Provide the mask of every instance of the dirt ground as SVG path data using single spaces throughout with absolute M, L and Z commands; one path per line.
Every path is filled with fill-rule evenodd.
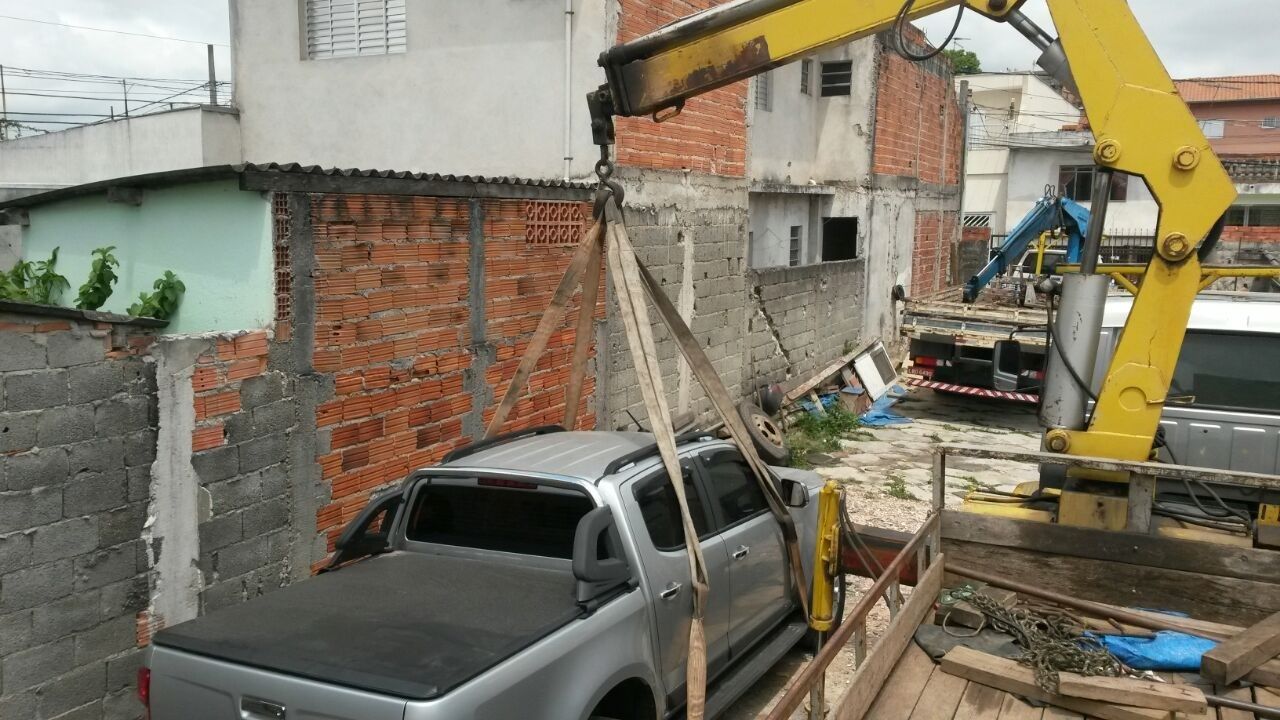
M 950 395 L 915 389 L 894 408 L 913 423 L 883 428 L 859 428 L 854 439 L 842 440 L 842 450 L 831 454 L 830 461 L 814 469 L 823 477 L 837 480 L 845 489 L 850 517 L 855 523 L 909 532 L 919 529 L 928 513 L 931 490 L 932 449 L 938 443 L 949 442 L 1027 450 L 1038 449 L 1040 439 L 1033 405 Z M 975 484 L 1011 490 L 1018 482 L 1037 479 L 1033 467 L 999 461 L 957 459 L 948 461 L 948 503 L 957 502 Z M 781 696 L 790 677 L 812 658 L 812 648 L 798 647 L 775 666 L 769 674 L 722 716 L 726 720 L 751 720 L 771 708 Z M 844 648 L 827 672 L 827 707 L 836 703 L 848 687 L 855 669 L 852 646 Z M 882 599 L 868 616 L 867 625 L 869 651 L 890 622 L 888 609 Z M 873 582 L 865 578 L 848 579 L 846 607 L 854 606 Z M 799 720 L 809 717 L 804 706 L 791 717 Z

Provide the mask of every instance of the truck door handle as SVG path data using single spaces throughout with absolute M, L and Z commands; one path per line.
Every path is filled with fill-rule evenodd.
M 732 556 L 735 560 L 739 560 L 745 557 L 749 554 L 750 550 L 749 546 L 742 545 L 737 548 L 732 554 Z
M 660 593 L 660 597 L 664 600 L 669 600 L 677 596 L 682 588 L 682 583 L 672 582 Z

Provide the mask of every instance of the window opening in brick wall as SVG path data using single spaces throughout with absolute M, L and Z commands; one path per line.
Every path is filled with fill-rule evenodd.
M 795 226 L 790 226 L 789 249 L 789 266 L 798 266 L 801 260 L 802 226 L 797 225 Z
M 527 201 L 525 205 L 525 238 L 527 243 L 535 245 L 576 245 L 580 240 L 586 220 L 583 203 L 568 201 Z
M 963 226 L 969 228 L 983 228 L 990 227 L 993 213 L 970 213 L 963 216 Z
M 1080 202 L 1092 202 L 1092 187 L 1095 169 L 1094 165 L 1081 165 L 1079 166 L 1064 166 L 1060 168 L 1058 186 L 1065 197 Z M 1112 178 L 1110 197 L 1111 201 L 1122 202 L 1127 199 L 1128 174 L 1114 172 Z
M 828 262 L 857 259 L 858 217 L 825 217 L 822 222 L 822 262 Z
M 1264 227 L 1275 227 L 1280 226 L 1280 205 L 1248 205 L 1246 206 L 1233 206 L 1227 213 L 1226 225 L 1233 226 Z
M 755 81 L 755 97 L 754 106 L 757 110 L 768 111 L 772 111 L 771 79 L 772 72 L 765 72 L 756 76 Z
M 1272 116 L 1270 117 L 1265 117 L 1260 124 L 1263 129 L 1280 129 L 1280 116 Z
M 805 95 L 811 95 L 811 79 L 812 61 L 807 59 L 803 59 L 800 65 L 800 75 L 801 93 Z
M 289 244 L 290 216 L 287 193 L 277 192 L 272 194 L 273 224 L 273 250 L 275 293 L 275 322 L 290 322 L 292 315 L 291 293 L 293 276 Z
M 1211 139 L 1219 139 L 1224 137 L 1225 127 L 1225 120 L 1200 120 L 1198 123 L 1205 137 Z
M 363 55 L 382 55 L 406 52 L 406 0 L 305 0 L 305 27 L 307 43 L 307 58 L 314 59 Z
M 821 71 L 821 90 L 820 95 L 824 97 L 839 96 L 847 96 L 851 94 L 852 61 L 848 61 L 822 62 Z

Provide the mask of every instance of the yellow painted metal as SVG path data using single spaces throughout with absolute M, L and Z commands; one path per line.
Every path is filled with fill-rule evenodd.
M 1038 276 L 1042 274 L 1044 256 L 1048 243 L 1047 241 L 1048 233 L 1041 233 L 1037 239 L 1035 275 Z
M 1280 549 L 1280 505 L 1272 504 L 1260 504 L 1257 528 L 1257 543 L 1261 547 Z
M 1126 3 L 1112 0 L 1046 0 L 1097 141 L 1094 159 L 1115 170 L 1143 177 L 1161 209 L 1157 232 L 1157 251 L 1144 275 L 1124 330 L 1110 364 L 1088 429 L 1073 432 L 1068 453 L 1138 460 L 1149 457 L 1162 408 L 1183 339 L 1192 304 L 1201 280 L 1200 264 L 1194 253 L 1178 253 L 1178 238 L 1191 239 L 1188 247 L 1200 241 L 1236 198 L 1235 188 Z M 1179 161 L 1190 149 L 1198 152 L 1199 161 L 1189 168 Z
M 861 38 L 891 28 L 903 0 L 797 0 L 785 3 L 756 0 L 740 7 L 748 17 L 729 25 L 700 33 L 692 22 L 690 32 L 649 55 L 630 61 L 620 68 L 622 87 L 613 89 L 626 93 L 622 104 L 632 115 L 641 115 L 677 105 L 685 99 L 759 73 L 821 49 Z M 964 4 L 978 12 L 994 17 L 1002 16 L 1022 3 L 1013 1 L 997 12 L 988 8 L 989 0 L 917 0 L 908 17 L 915 19 Z M 751 17 L 749 5 L 758 5 L 762 11 Z
M 1039 522 L 1053 522 L 1053 511 L 1029 508 L 1016 503 L 982 501 L 984 500 L 966 498 L 959 509 L 963 512 Z
M 839 509 L 840 487 L 833 481 L 828 481 L 819 494 L 817 514 L 817 536 L 815 544 L 814 567 L 811 595 L 809 626 L 817 632 L 829 632 L 834 625 L 834 581 L 839 574 L 840 552 L 840 528 Z
M 1064 490 L 1059 499 L 1057 522 L 1061 525 L 1117 531 L 1125 530 L 1127 520 L 1127 498 L 1095 493 Z
M 1136 295 L 1139 289 L 1137 285 L 1132 282 L 1129 278 L 1122 274 L 1117 272 L 1108 273 L 1115 282 L 1131 294 Z

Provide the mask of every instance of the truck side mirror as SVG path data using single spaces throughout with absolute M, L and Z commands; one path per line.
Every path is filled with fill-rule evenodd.
M 333 570 L 342 564 L 358 558 L 382 553 L 389 549 L 390 533 L 397 511 L 403 502 L 403 495 L 397 490 L 385 495 L 372 498 L 366 507 L 343 531 L 335 543 L 335 553 L 327 566 L 321 572 Z
M 809 489 L 804 483 L 790 479 L 783 479 L 781 482 L 782 494 L 785 506 L 793 508 L 802 508 L 808 506 L 810 495 Z
M 593 509 L 581 518 L 577 526 L 573 549 L 572 570 L 577 581 L 576 598 L 578 602 L 585 603 L 631 581 L 631 570 L 624 554 L 617 524 L 610 508 L 606 506 Z

